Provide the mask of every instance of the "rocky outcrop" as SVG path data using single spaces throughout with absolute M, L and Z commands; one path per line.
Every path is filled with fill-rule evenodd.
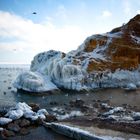
M 140 81 L 139 76 L 140 78 L 140 70 L 139 66 L 140 62 L 140 15 L 137 15 L 126 24 L 125 24 L 120 27 L 114 29 L 110 32 L 103 34 L 99 34 L 93 35 L 89 37 L 79 46 L 77 50 L 72 51 L 66 54 L 58 51 L 51 50 L 47 52 L 40 53 L 35 56 L 31 64 L 31 72 L 27 72 L 26 74 L 21 74 L 16 81 L 16 88 L 21 88 L 25 90 L 31 91 L 32 89 L 36 92 L 44 91 L 51 87 L 47 85 L 51 85 L 56 88 L 53 83 L 59 88 L 63 88 L 75 90 L 91 89 L 95 88 L 114 87 L 127 87 L 127 85 L 131 84 L 139 85 Z M 48 78 L 51 82 L 47 81 Z
M 78 62 L 80 61 L 83 64 L 82 62 L 86 61 L 88 63 L 86 67 L 88 72 L 92 72 L 96 70 L 105 71 L 103 70 L 110 69 L 111 71 L 115 71 L 117 69 L 130 70 L 138 68 L 138 67 L 140 63 L 140 15 L 137 15 L 126 24 L 118 28 L 113 29 L 112 31 L 105 34 L 99 35 L 94 35 L 90 37 L 88 37 L 80 47 L 75 51 L 75 55 L 73 55 L 74 59 L 74 64 L 78 64 L 79 65 L 81 63 L 75 63 L 75 61 Z

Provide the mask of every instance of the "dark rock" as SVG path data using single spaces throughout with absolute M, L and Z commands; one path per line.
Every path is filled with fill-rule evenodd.
M 81 108 L 81 111 L 84 112 L 88 111 L 89 109 L 89 107 L 85 105 L 84 104 Z
M 8 87 L 8 89 L 12 89 L 12 87 Z
M 25 128 L 21 128 L 20 131 L 21 136 L 22 135 L 26 135 L 30 133 L 30 131 L 29 130 Z
M 14 123 L 9 123 L 11 124 L 8 124 L 7 128 L 12 131 L 17 132 L 21 131 L 20 130 L 20 128 L 18 124 Z
M 54 101 L 50 102 L 50 105 L 58 105 L 58 103 Z
M 43 121 L 43 119 L 39 118 L 35 121 L 34 120 L 35 125 L 40 126 L 38 125 L 42 125 Z
M 84 101 L 80 99 L 76 99 L 75 101 L 70 101 L 70 106 L 75 107 L 82 107 L 84 105 Z
M 31 109 L 35 112 L 37 112 L 40 108 L 40 106 L 39 105 L 34 103 L 30 103 L 29 106 L 33 108 Z
M 57 118 L 53 115 L 50 114 L 46 115 L 46 121 L 48 122 L 52 122 L 57 121 Z
M 30 121 L 26 119 L 22 119 L 24 120 L 21 120 L 20 124 L 19 122 L 20 127 L 25 127 L 30 125 Z
M 139 121 L 140 119 L 140 115 L 134 115 L 133 117 L 134 121 Z
M 99 103 L 95 102 L 94 104 L 93 102 L 93 107 L 98 108 L 100 107 Z
M 2 131 L 1 134 L 1 135 L 3 139 L 7 139 L 7 137 L 11 137 L 15 136 L 15 133 L 13 131 L 7 130 L 6 129 Z

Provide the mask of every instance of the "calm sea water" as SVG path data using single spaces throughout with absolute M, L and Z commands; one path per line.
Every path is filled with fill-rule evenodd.
M 32 103 L 37 103 L 42 107 L 48 109 L 51 107 L 50 102 L 57 102 L 60 106 L 62 105 L 63 106 L 68 103 L 69 103 L 70 100 L 74 100 L 78 98 L 78 99 L 82 99 L 86 102 L 92 102 L 92 100 L 110 100 L 111 104 L 115 106 L 120 106 L 123 104 L 129 104 L 133 106 L 137 106 L 140 107 L 140 90 L 128 92 L 124 91 L 126 90 L 118 89 L 107 89 L 89 92 L 82 93 L 64 91 L 57 94 L 48 94 L 40 96 L 36 95 L 32 95 L 28 93 L 26 94 L 18 92 L 17 91 L 13 86 L 12 84 L 16 78 L 21 72 L 29 70 L 29 65 L 0 65 L 0 110 L 4 108 L 8 108 L 14 105 L 18 102 L 24 102 L 29 103 L 34 102 Z M 50 137 L 50 139 L 56 135 L 52 131 L 51 133 L 47 130 L 48 131 L 44 133 L 44 138 L 46 138 L 46 135 L 53 133 Z M 107 130 L 107 132 L 104 130 L 100 130 L 102 133 L 102 131 L 107 135 L 113 135 L 113 133 L 110 134 Z M 61 140 L 65 140 L 69 138 L 63 138 L 62 136 L 58 135 L 56 139 L 58 139 L 60 137 Z M 121 136 L 125 138 L 127 137 L 127 134 L 123 133 L 124 134 L 118 134 L 118 136 Z M 98 134 L 96 131 L 94 132 Z M 136 137 L 134 136 L 132 135 L 132 137 Z M 40 135 L 39 133 L 38 137 Z M 27 137 L 24 138 L 27 139 Z
M 101 90 L 90 92 L 86 92 L 82 94 L 75 92 L 76 93 L 70 92 L 68 93 L 67 91 L 59 93 L 60 94 L 48 94 L 40 96 L 33 95 L 29 94 L 30 93 L 25 94 L 18 92 L 17 91 L 13 86 L 12 84 L 16 78 L 21 72 L 29 70 L 29 65 L 0 65 L 0 108 L 5 107 L 13 106 L 14 105 L 18 102 L 25 102 L 30 103 L 32 102 L 40 104 L 41 107 L 49 108 L 50 106 L 50 102 L 55 101 L 60 104 L 65 105 L 63 104 L 69 103 L 70 100 L 73 100 L 79 98 L 89 102 L 93 100 L 93 99 L 100 100 L 110 100 L 112 104 L 113 105 L 118 106 L 124 104 L 131 104 L 132 106 L 136 106 L 140 107 L 140 90 L 129 92 L 124 91 L 126 90 L 118 89 L 109 89 Z

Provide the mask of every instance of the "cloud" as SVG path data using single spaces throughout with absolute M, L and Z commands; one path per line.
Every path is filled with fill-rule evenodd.
M 80 45 L 87 35 L 82 29 L 77 26 L 67 25 L 59 28 L 49 21 L 45 24 L 37 24 L 30 20 L 22 18 L 22 17 L 6 12 L 0 11 L 0 39 L 1 37 L 0 44 L 0 49 L 3 50 L 11 50 L 9 51 L 15 50 L 23 53 L 24 52 L 32 52 L 33 54 L 37 53 L 41 51 L 46 51 L 52 49 L 58 50 L 66 52 L 70 51 L 72 49 L 76 49 L 78 45 Z M 63 9 L 62 7 L 59 9 Z
M 135 13 L 140 14 L 140 10 L 136 10 L 138 11 Z
M 124 12 L 125 14 L 130 15 L 131 13 L 131 4 L 129 0 L 123 0 L 123 6 Z
M 67 14 L 66 9 L 64 6 L 65 5 L 59 5 L 57 9 L 56 16 L 60 18 L 66 19 L 67 18 Z
M 106 18 L 107 17 L 111 17 L 112 15 L 112 13 L 110 11 L 106 10 L 102 12 L 102 17 Z

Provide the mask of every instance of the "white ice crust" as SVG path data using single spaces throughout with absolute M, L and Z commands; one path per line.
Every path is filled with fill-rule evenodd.
M 62 52 L 51 50 L 47 52 L 42 52 L 35 56 L 31 64 L 30 71 L 22 73 L 19 75 L 14 83 L 14 87 L 18 89 L 22 89 L 26 91 L 33 92 L 43 92 L 56 89 L 59 88 L 64 88 L 74 90 L 78 90 L 100 88 L 124 88 L 128 90 L 132 90 L 136 89 L 140 87 L 140 68 L 136 70 L 122 70 L 118 69 L 114 72 L 112 72 L 108 69 L 107 71 L 102 72 L 102 77 L 98 76 L 99 72 L 100 71 L 94 71 L 94 75 L 87 72 L 87 67 L 89 63 L 89 60 L 94 58 L 96 60 L 106 60 L 106 57 L 103 52 L 105 51 L 109 44 L 112 40 L 112 38 L 117 38 L 121 37 L 122 33 L 123 32 L 118 32 L 116 33 L 109 33 L 101 35 L 94 35 L 87 38 L 82 45 L 80 45 L 78 49 L 74 51 L 72 51 L 66 54 L 66 57 Z M 104 36 L 108 37 L 107 43 L 103 46 L 102 47 L 97 45 L 97 47 L 91 52 L 84 52 L 85 46 L 86 48 L 86 43 L 91 39 L 97 39 Z M 78 55 L 80 53 L 84 54 L 82 56 L 86 58 L 84 61 L 80 61 L 77 65 L 73 64 L 74 58 L 74 57 Z
M 14 120 L 16 120 L 22 117 L 23 116 L 26 118 L 28 118 L 34 121 L 35 120 L 39 119 L 38 118 L 44 119 L 47 117 L 44 115 L 48 114 L 47 110 L 45 109 L 41 109 L 37 111 L 39 112 L 35 112 L 31 110 L 33 109 L 25 103 L 23 102 L 24 103 L 18 102 L 20 103 L 17 103 L 15 107 L 10 109 L 5 116 L 6 117 L 8 118 L 0 118 L 0 124 L 5 124 L 10 122 Z

